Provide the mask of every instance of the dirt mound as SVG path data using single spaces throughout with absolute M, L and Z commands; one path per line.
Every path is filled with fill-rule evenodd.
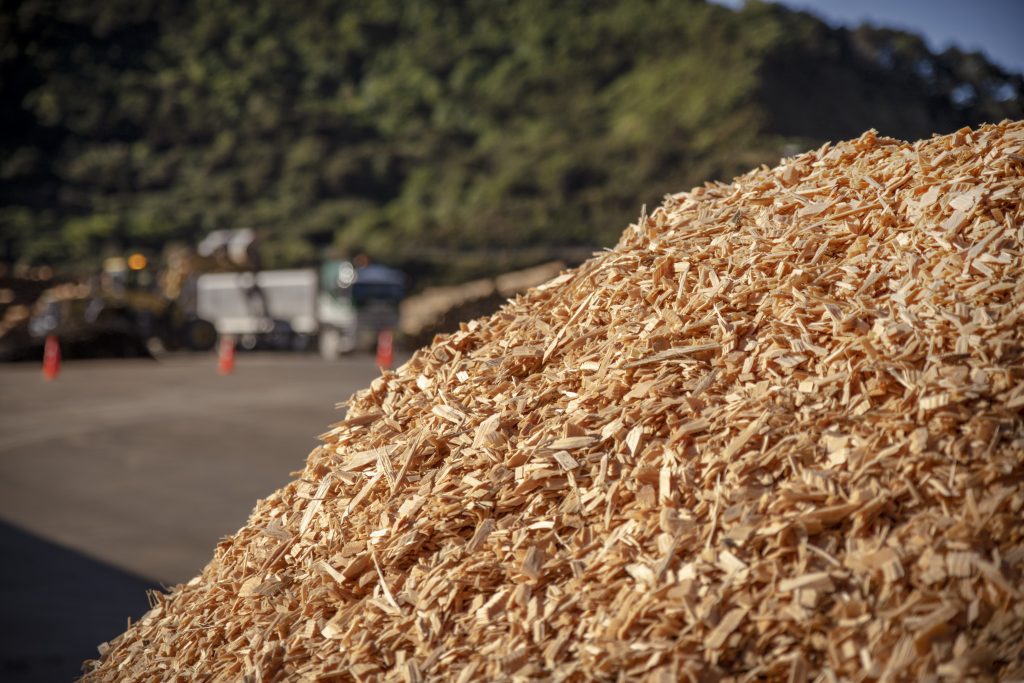
M 202 575 L 155 598 L 153 610 L 103 649 L 89 680 L 190 679 L 580 680 L 648 677 L 659 680 L 919 680 L 1024 677 L 1024 542 L 1024 360 L 1024 123 L 1005 123 L 912 144 L 866 135 L 787 160 L 781 166 L 673 196 L 627 229 L 616 247 L 518 298 L 490 318 L 463 326 L 353 397 L 347 417 L 325 434 L 298 478 L 259 503 L 246 526 L 220 544 Z

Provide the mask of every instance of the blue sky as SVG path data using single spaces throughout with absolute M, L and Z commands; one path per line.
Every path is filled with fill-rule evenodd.
M 781 4 L 815 13 L 831 24 L 854 26 L 864 22 L 890 27 L 905 29 L 924 35 L 932 49 L 940 51 L 952 44 L 971 50 L 980 50 L 996 63 L 1012 71 L 1024 73 L 1024 0 L 784 0 Z M 732 8 L 742 6 L 744 0 L 715 0 Z

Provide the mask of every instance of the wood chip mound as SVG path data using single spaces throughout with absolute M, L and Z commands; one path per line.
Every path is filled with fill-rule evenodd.
M 244 529 L 222 541 L 201 576 L 153 598 L 153 609 L 87 663 L 87 680 L 662 680 L 1021 680 L 1024 676 L 1024 256 L 1024 122 L 1004 122 L 912 144 L 868 134 L 673 197 L 626 230 L 617 246 L 427 347 L 353 397 L 347 417 L 325 434 L 298 478 L 258 504 Z

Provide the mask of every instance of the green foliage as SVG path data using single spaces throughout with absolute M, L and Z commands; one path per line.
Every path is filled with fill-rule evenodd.
M 388 262 L 420 265 L 432 259 L 445 268 L 474 273 L 561 247 L 610 245 L 643 204 L 654 205 L 662 195 L 776 159 L 789 142 L 803 147 L 875 127 L 885 134 L 916 138 L 987 120 L 1022 117 L 1022 81 L 975 54 L 929 52 L 920 37 L 894 30 L 830 28 L 810 15 L 756 1 L 738 12 L 699 0 L 491 1 L 383 0 L 367 3 L 200 0 L 110 0 L 100 3 L 0 0 L 0 259 L 88 264 L 106 250 L 194 241 L 214 228 L 254 227 L 266 234 L 267 264 L 290 265 L 312 261 L 325 249 L 363 249 Z

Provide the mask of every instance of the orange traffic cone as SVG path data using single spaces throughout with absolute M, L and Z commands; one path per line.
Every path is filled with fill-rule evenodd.
M 57 335 L 48 335 L 45 340 L 43 366 L 43 374 L 44 380 L 49 381 L 55 379 L 58 375 L 60 370 L 61 354 L 59 341 Z
M 376 361 L 378 366 L 383 369 L 390 369 L 393 362 L 393 338 L 392 331 L 388 329 L 383 329 L 378 332 L 376 355 Z
M 231 374 L 234 370 L 235 362 L 235 338 L 231 335 L 226 335 L 221 337 L 218 356 L 218 374 L 225 375 Z

